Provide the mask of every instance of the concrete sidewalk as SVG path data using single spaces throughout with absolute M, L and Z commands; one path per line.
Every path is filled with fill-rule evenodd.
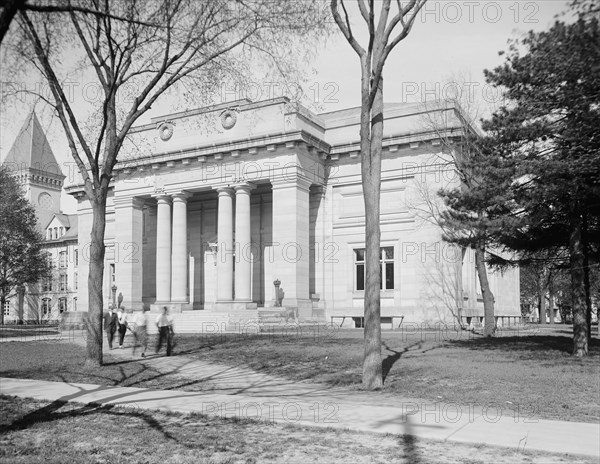
M 210 392 L 191 392 L 55 382 L 6 378 L 0 378 L 0 394 L 51 401 L 70 401 L 84 403 L 110 404 L 145 410 L 155 409 L 188 413 L 195 412 L 214 416 L 247 418 L 282 423 L 335 428 L 377 433 L 406 434 L 419 438 L 471 443 L 479 443 L 512 448 L 592 456 L 600 458 L 600 424 L 577 423 L 530 419 L 516 416 L 506 417 L 496 411 L 477 412 L 474 408 L 461 408 L 457 405 L 396 400 L 396 405 L 376 405 L 353 401 L 352 394 L 327 396 L 321 392 L 315 396 L 307 392 L 296 397 L 276 395 L 256 396 Z

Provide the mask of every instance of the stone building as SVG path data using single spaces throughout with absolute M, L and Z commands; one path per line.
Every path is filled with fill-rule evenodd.
M 299 320 L 328 320 L 333 316 L 361 316 L 364 299 L 364 206 L 362 197 L 359 142 L 359 108 L 318 114 L 283 98 L 260 102 L 236 101 L 155 118 L 148 124 L 134 128 L 121 154 L 108 199 L 104 293 L 107 305 L 117 297 L 127 309 L 170 307 L 177 318 L 180 331 L 206 324 L 254 320 L 282 307 Z M 438 189 L 459 184 L 440 137 L 458 141 L 461 135 L 456 116 L 459 109 L 438 104 L 389 104 L 385 108 L 381 193 L 381 300 L 383 316 L 402 315 L 407 323 L 453 323 L 455 317 L 482 318 L 483 306 L 476 276 L 473 253 L 442 241 L 440 228 L 429 219 Z M 72 185 L 66 190 L 78 199 L 78 310 L 87 311 L 88 260 L 92 212 L 81 185 Z M 515 323 L 520 317 L 518 268 L 501 273 L 492 273 L 490 279 L 496 302 L 496 314 L 503 323 Z M 427 128 L 426 120 L 434 115 L 447 122 L 442 133 Z M 350 325 L 360 320 L 348 318 Z
M 11 148 L 1 162 L 19 181 L 23 188 L 26 197 L 34 207 L 36 212 L 40 231 L 46 239 L 44 246 L 52 260 L 53 267 L 52 274 L 41 282 L 34 285 L 29 285 L 18 294 L 9 299 L 3 310 L 6 322 L 15 322 L 20 320 L 32 322 L 58 320 L 64 312 L 77 310 L 77 254 L 78 240 L 76 215 L 69 215 L 61 213 L 61 194 L 65 177 L 54 155 L 44 132 L 36 115 L 33 111 L 23 125 Z

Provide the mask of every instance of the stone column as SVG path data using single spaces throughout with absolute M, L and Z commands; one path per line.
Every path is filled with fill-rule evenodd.
M 157 198 L 157 232 L 156 255 L 156 304 L 171 302 L 171 209 L 170 196 L 162 195 Z
M 173 194 L 172 248 L 171 261 L 171 302 L 185 303 L 189 302 L 187 294 L 188 274 L 187 227 L 187 200 L 190 195 L 186 193 Z
M 235 186 L 236 197 L 235 214 L 235 234 L 236 248 L 235 271 L 235 301 L 242 302 L 251 302 L 251 270 L 252 266 L 251 253 L 251 223 L 250 200 L 250 192 L 253 187 L 248 184 L 242 184 Z
M 310 182 L 300 177 L 289 179 L 273 180 L 273 231 L 274 269 L 273 280 L 277 279 L 281 280 L 281 289 L 284 293 L 283 306 L 294 307 L 303 313 L 311 308 L 309 296 L 309 194 Z
M 218 208 L 217 231 L 218 246 L 217 257 L 217 302 L 228 302 L 233 300 L 233 189 L 229 188 L 217 188 L 218 196 Z
M 114 197 L 115 213 L 115 253 L 115 268 L 117 292 L 123 296 L 122 305 L 127 309 L 141 310 L 143 306 L 142 298 L 143 282 L 142 252 L 143 240 L 143 206 L 145 202 L 141 199 L 129 197 L 125 198 Z

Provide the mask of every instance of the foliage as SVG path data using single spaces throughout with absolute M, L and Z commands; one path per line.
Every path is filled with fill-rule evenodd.
M 492 136 L 480 132 L 476 119 L 477 114 L 473 108 L 469 108 L 465 111 L 459 101 L 448 101 L 446 114 L 440 118 L 430 118 L 429 124 L 441 141 L 444 148 L 440 158 L 445 158 L 458 177 L 459 182 L 441 189 L 438 193 L 447 207 L 436 212 L 437 221 L 443 231 L 443 240 L 474 250 L 476 271 L 482 292 L 485 319 L 484 336 L 493 336 L 495 329 L 494 297 L 489 284 L 486 262 L 493 256 L 498 257 L 497 243 L 493 238 L 495 233 L 504 229 L 506 221 L 512 220 L 510 205 L 507 194 L 512 166 L 500 162 L 496 154 Z
M 35 282 L 50 272 L 50 264 L 42 245 L 44 238 L 38 229 L 35 209 L 25 197 L 18 182 L 5 167 L 0 166 L 0 308 L 0 323 L 4 323 L 4 305 L 6 300 L 16 295 L 18 288 Z
M 546 32 L 531 32 L 522 40 L 512 42 L 503 65 L 485 73 L 488 82 L 503 89 L 506 101 L 482 127 L 494 133 L 495 148 L 501 169 L 512 168 L 507 203 L 513 212 L 514 221 L 506 221 L 494 236 L 503 244 L 522 253 L 525 259 L 541 250 L 566 249 L 570 264 L 573 314 L 574 318 L 574 355 L 586 356 L 589 331 L 589 274 L 591 265 L 597 265 L 600 240 L 600 96 L 600 30 L 597 18 L 585 16 L 570 24 L 558 21 Z

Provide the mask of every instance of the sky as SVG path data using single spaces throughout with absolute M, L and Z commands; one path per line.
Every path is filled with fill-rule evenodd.
M 566 10 L 569 2 L 561 0 L 435 1 L 430 0 L 417 17 L 412 30 L 406 39 L 399 43 L 389 56 L 384 73 L 384 101 L 389 102 L 413 102 L 454 96 L 460 93 L 466 99 L 492 104 L 499 101 L 499 95 L 484 82 L 483 69 L 493 69 L 504 61 L 497 53 L 508 48 L 508 40 L 521 37 L 530 30 L 546 30 L 555 21 L 555 17 Z M 360 105 L 360 70 L 358 57 L 342 36 L 337 32 L 318 51 L 314 60 L 306 69 L 307 79 L 302 101 L 316 111 L 327 112 Z M 17 108 L 0 108 L 0 156 L 5 156 L 33 106 L 25 104 Z M 216 100 L 228 101 L 243 97 L 259 100 L 280 96 L 284 89 L 282 85 L 261 81 L 252 83 L 246 88 L 221 88 Z M 72 162 L 62 130 L 57 119 L 52 119 L 45 112 L 39 116 L 59 165 Z M 76 213 L 76 201 L 63 193 L 62 210 L 68 213 Z M 148 122 L 150 118 L 168 113 L 166 106 L 157 105 L 139 123 Z M 353 25 L 358 34 L 363 21 L 356 15 Z M 298 96 L 298 90 L 291 89 L 292 94 Z

